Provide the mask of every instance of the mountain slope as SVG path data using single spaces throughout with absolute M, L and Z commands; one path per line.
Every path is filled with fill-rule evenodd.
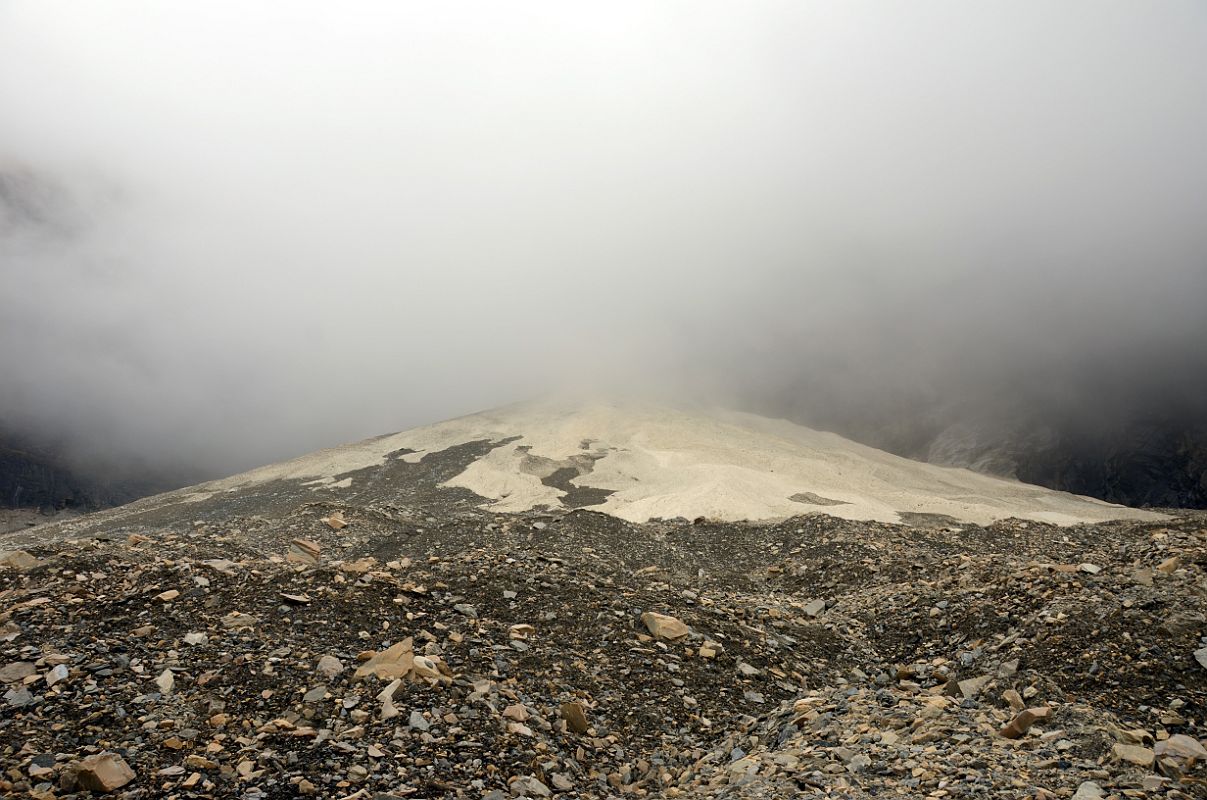
M 677 517 L 728 520 L 774 520 L 817 511 L 845 519 L 893 522 L 985 523 L 1011 517 L 1062 524 L 1117 519 L 1159 519 L 1157 515 L 971 472 L 915 462 L 794 424 L 736 412 L 674 410 L 653 406 L 532 404 L 512 406 L 328 450 L 141 501 L 116 513 L 158 524 L 200 518 L 235 505 L 263 514 L 286 513 L 299 503 L 320 502 L 383 509 L 399 501 L 469 504 L 500 512 L 588 508 L 632 521 Z
M 1187 797 L 1204 787 L 1207 644 L 1207 517 L 1201 514 L 1061 526 L 1021 519 L 951 525 L 923 515 L 936 506 L 962 513 L 1155 516 L 963 472 L 915 464 L 809 429 L 744 415 L 645 408 L 520 406 L 334 449 L 78 519 L 0 535 L 0 754 L 0 795 L 79 797 L 101 784 L 127 796 L 258 798 L 685 798 L 1063 797 L 1124 796 Z M 804 513 L 776 522 L 725 522 L 720 515 L 778 512 L 786 491 Z M 701 508 L 714 519 L 631 522 L 597 509 L 638 516 Z M 835 518 L 832 511 L 900 516 L 914 524 Z M 1021 706 L 1039 722 L 1022 732 Z

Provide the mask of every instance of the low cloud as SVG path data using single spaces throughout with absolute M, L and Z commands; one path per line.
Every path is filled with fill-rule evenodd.
M 1201 223 L 1207 188 L 1207 15 L 1197 3 L 925 3 L 898 10 L 881 4 L 529 3 L 523 12 L 489 3 L 371 4 L 355 9 L 316 3 L 107 3 L 103 9 L 45 1 L 7 3 L 0 12 L 0 367 L 0 422 L 66 443 L 79 457 L 199 476 L 225 472 L 574 385 L 712 399 L 851 431 L 897 420 L 907 428 L 967 406 L 1036 407 L 1110 420 L 1148 408 L 1200 415 L 1207 364 L 1207 227 Z

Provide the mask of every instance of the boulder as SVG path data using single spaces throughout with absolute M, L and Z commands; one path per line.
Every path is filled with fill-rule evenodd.
M 667 641 L 675 641 L 685 638 L 691 633 L 691 629 L 684 623 L 675 617 L 654 612 L 646 612 L 641 615 L 641 621 L 655 638 Z
M 589 728 L 589 724 L 585 712 L 585 708 L 581 703 L 575 702 L 567 702 L 560 705 L 560 714 L 562 719 L 566 721 L 568 729 L 575 733 L 581 734 L 585 734 Z
M 384 681 L 391 681 L 405 676 L 412 671 L 415 659 L 413 648 L 413 639 L 409 637 L 391 646 L 386 650 L 375 654 L 367 661 L 357 668 L 354 674 L 354 679 L 360 680 L 373 675 Z
M 1112 751 L 1115 758 L 1121 761 L 1125 761 L 1143 767 L 1151 767 L 1155 759 L 1154 750 L 1142 746 L 1117 743 L 1113 745 Z
M 136 777 L 134 772 L 121 756 L 110 752 L 106 752 L 85 758 L 76 764 L 76 781 L 80 788 L 95 792 L 111 792 L 128 784 Z

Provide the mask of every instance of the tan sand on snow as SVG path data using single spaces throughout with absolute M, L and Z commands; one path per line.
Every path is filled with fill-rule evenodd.
M 1061 524 L 1119 519 L 1160 519 L 1160 515 L 968 471 L 914 462 L 829 434 L 787 422 L 739 412 L 687 410 L 632 404 L 557 405 L 535 403 L 507 407 L 305 456 L 200 487 L 208 494 L 281 478 L 295 478 L 331 488 L 342 473 L 384 463 L 387 455 L 404 448 L 419 451 L 404 457 L 408 462 L 464 442 L 521 437 L 489 452 L 445 484 L 468 489 L 488 499 L 487 506 L 498 511 L 523 511 L 542 505 L 559 509 L 564 492 L 540 481 L 560 466 L 579 469 L 574 486 L 613 490 L 603 503 L 590 508 L 630 520 L 702 516 L 724 520 L 770 520 L 816 511 L 847 519 L 900 521 L 902 513 L 945 515 L 964 522 L 986 523 L 1009 516 Z

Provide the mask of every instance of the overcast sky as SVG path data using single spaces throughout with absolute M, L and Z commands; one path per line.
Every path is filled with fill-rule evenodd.
M 1201 379 L 1207 351 L 1207 13 L 1203 2 L 606 2 L 69 2 L 0 0 L 0 421 L 23 430 L 51 431 L 81 449 L 218 473 L 508 402 L 568 384 L 653 386 L 734 403 L 760 397 L 806 418 L 812 409 L 1010 386 L 1097 402 L 1099 388 Z

